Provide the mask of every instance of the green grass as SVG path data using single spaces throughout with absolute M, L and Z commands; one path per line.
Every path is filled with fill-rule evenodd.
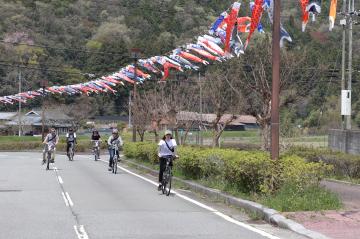
M 339 209 L 343 206 L 338 196 L 322 187 L 311 187 L 301 190 L 296 189 L 296 187 L 288 185 L 285 185 L 279 192 L 274 195 L 261 198 L 259 201 L 263 204 L 269 207 L 282 212 L 307 211 L 313 211 L 330 210 Z
M 17 137 L 19 136 L 0 136 L 0 142 L 39 142 L 41 141 L 41 137 L 25 136 Z

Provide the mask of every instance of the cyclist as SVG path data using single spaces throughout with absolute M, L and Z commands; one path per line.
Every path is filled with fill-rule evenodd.
M 67 150 L 67 155 L 69 158 L 70 159 L 69 149 L 72 143 L 74 147 L 76 143 L 76 134 L 73 129 L 74 128 L 70 128 L 68 133 L 66 134 Z M 75 150 L 74 148 L 73 150 Z
M 91 139 L 91 141 L 100 141 L 101 139 L 101 137 L 97 129 L 93 129 Z M 99 157 L 100 155 L 100 146 L 99 148 Z
M 115 154 L 115 149 L 114 151 L 113 145 L 117 145 L 119 149 L 123 146 L 123 141 L 117 129 L 113 129 L 112 134 L 108 139 L 107 144 L 108 142 L 109 150 L 109 156 L 110 154 L 109 163 L 109 169 L 107 170 L 111 171 L 112 169 L 113 158 Z M 119 152 L 116 153 L 119 155 Z
M 54 150 L 53 157 L 51 161 L 53 163 L 54 163 L 55 157 L 55 147 L 58 143 L 59 141 L 59 137 L 56 133 L 56 132 L 55 128 L 51 128 L 50 132 L 47 135 L 44 140 L 43 144 L 47 144 L 52 145 L 54 146 Z M 45 158 L 45 151 L 44 149 L 43 159 L 43 163 L 44 165 L 46 161 Z
M 177 143 L 176 143 L 175 139 L 173 139 L 171 131 L 167 130 L 166 130 L 164 135 L 162 139 L 158 144 L 158 155 L 160 163 L 159 178 L 159 184 L 158 188 L 159 192 L 161 190 L 163 174 L 164 171 L 166 166 L 167 158 L 168 157 L 170 156 L 177 157 L 176 152 Z
M 100 140 L 101 137 L 97 129 L 93 129 L 92 133 L 91 140 Z

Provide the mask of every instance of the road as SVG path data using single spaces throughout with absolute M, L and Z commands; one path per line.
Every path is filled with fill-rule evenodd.
M 46 171 L 44 166 L 40 166 L 40 154 L 32 152 L 12 153 L 0 152 L 0 239 L 18 238 L 32 238 L 36 239 L 47 238 L 57 239 L 96 238 L 106 239 L 115 238 L 149 239 L 174 238 L 210 239 L 214 238 L 231 239 L 274 239 L 283 238 L 300 239 L 304 238 L 288 231 L 279 229 L 266 224 L 260 225 L 248 223 L 237 219 L 235 214 L 230 217 L 226 215 L 227 210 L 219 210 L 210 203 L 205 205 L 201 199 L 177 192 L 167 197 L 159 193 L 156 189 L 155 179 L 139 175 L 123 167 L 114 175 L 107 171 L 107 163 L 100 161 L 94 162 L 90 156 L 82 155 L 76 156 L 74 161 L 70 162 L 62 155 L 57 155 L 56 162 L 52 166 L 52 170 Z

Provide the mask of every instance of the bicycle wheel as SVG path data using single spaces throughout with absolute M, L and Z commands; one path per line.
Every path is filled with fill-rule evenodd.
M 74 158 L 74 149 L 75 148 L 71 147 L 70 156 L 72 162 Z
M 47 163 L 46 170 L 49 170 L 49 167 L 51 159 L 51 152 L 47 152 Z
M 94 150 L 95 161 L 97 161 L 99 157 L 99 151 L 96 147 Z
M 118 160 L 118 156 L 116 155 L 114 155 L 113 160 L 113 173 L 116 174 L 117 174 L 117 168 Z
M 166 166 L 166 167 L 163 173 L 162 188 L 162 193 L 165 194 L 166 194 L 167 187 L 168 183 L 169 175 L 169 166 Z
M 166 190 L 166 196 L 169 196 L 170 194 L 172 183 L 172 172 L 171 167 L 168 167 L 168 173 L 167 177 L 168 176 L 167 183 L 166 187 L 167 185 L 165 192 Z

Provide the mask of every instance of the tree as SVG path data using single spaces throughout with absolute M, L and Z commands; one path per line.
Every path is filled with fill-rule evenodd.
M 216 67 L 210 71 L 206 73 L 205 80 L 204 89 L 207 106 L 210 111 L 210 113 L 214 113 L 216 115 L 214 120 L 212 121 L 211 125 L 213 132 L 213 139 L 212 146 L 214 147 L 219 146 L 219 140 L 221 136 L 227 125 L 231 123 L 235 118 L 235 113 L 241 111 L 243 105 L 241 99 L 241 93 L 233 90 L 238 87 L 237 82 L 237 75 L 231 73 L 231 69 L 229 64 L 224 64 Z M 227 116 L 224 115 L 228 112 Z
M 236 88 L 230 83 L 231 87 L 240 95 L 242 95 L 245 103 L 245 112 L 256 117 L 258 123 L 261 129 L 262 141 L 262 148 L 269 151 L 270 145 L 271 102 L 272 88 L 272 47 L 270 37 L 265 37 L 259 40 L 254 47 L 247 49 L 245 56 L 232 62 L 231 70 L 233 75 L 238 75 L 236 83 L 242 87 Z M 299 51 L 282 49 L 280 76 L 281 80 L 280 85 L 280 94 L 285 91 L 292 92 L 285 97 L 281 97 L 280 103 L 280 107 L 286 105 L 288 101 L 296 98 L 297 91 L 296 84 L 306 85 L 311 84 L 316 77 L 321 73 L 321 69 L 314 67 L 311 72 L 305 72 L 301 70 L 306 67 L 306 50 L 301 53 Z

